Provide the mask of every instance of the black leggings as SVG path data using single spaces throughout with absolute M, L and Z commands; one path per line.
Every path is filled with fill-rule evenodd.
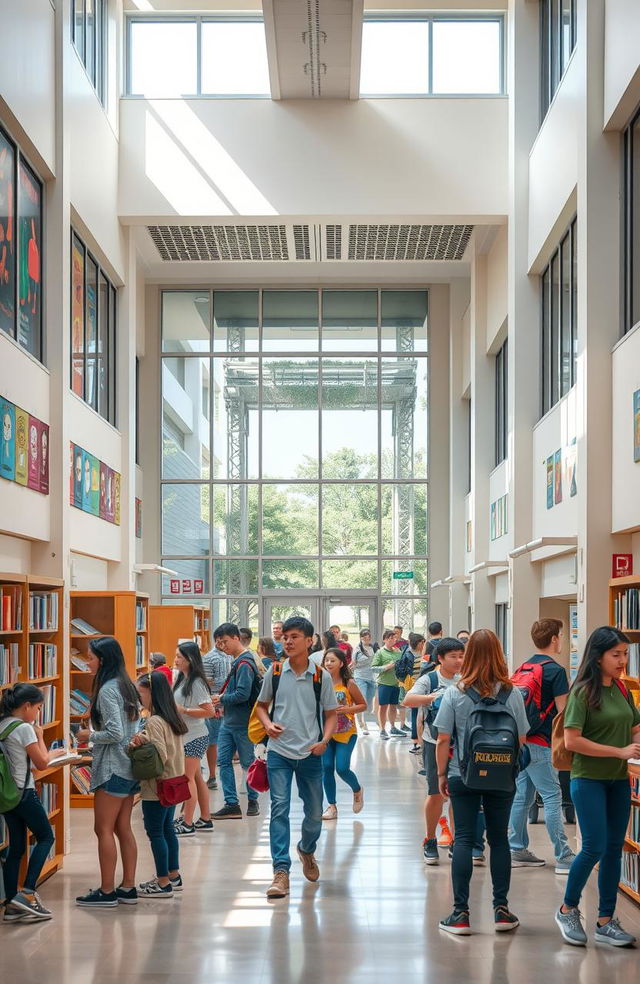
M 35 843 L 31 851 L 24 883 L 24 891 L 35 891 L 42 870 L 55 839 L 48 817 L 34 789 L 28 789 L 19 805 L 3 815 L 8 829 L 9 837 L 9 848 L 3 871 L 6 901 L 10 902 L 17 893 L 20 864 L 27 848 L 27 830 L 31 831 L 35 839 Z

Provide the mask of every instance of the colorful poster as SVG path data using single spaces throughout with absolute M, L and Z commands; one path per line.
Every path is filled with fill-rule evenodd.
M 38 421 L 38 429 L 40 452 L 40 468 L 39 491 L 44 494 L 49 494 L 49 426 L 41 421 Z
M 15 461 L 15 482 L 26 487 L 28 479 L 28 441 L 29 415 L 21 409 L 17 407 L 15 409 L 15 438 L 16 442 Z
M 569 661 L 569 675 L 572 683 L 577 675 L 579 663 L 578 650 L 578 608 L 576 604 L 571 604 L 569 607 L 569 644 L 570 648 Z
M 0 476 L 12 482 L 15 478 L 15 406 L 7 400 L 1 399 L 0 404 L 1 438 L 0 447 Z
M 136 497 L 135 502 L 135 536 L 138 540 L 142 538 L 142 500 Z
M 19 238 L 18 278 L 19 286 L 19 307 L 18 340 L 28 351 L 40 357 L 41 291 L 41 258 L 42 192 L 40 183 L 21 158 L 18 167 L 18 204 Z
M 490 505 L 490 540 L 492 541 L 496 539 L 496 504 L 495 502 Z
M 81 447 L 73 445 L 74 451 L 74 483 L 72 504 L 78 508 L 82 508 L 82 495 L 83 473 L 83 452 Z
M 634 462 L 640 462 L 640 390 L 636 390 L 633 395 L 634 430 Z
M 569 497 L 575 497 L 577 493 L 576 470 L 577 446 L 575 437 L 568 446 L 564 450 L 565 461 L 564 464 L 564 488 L 569 490 Z
M 15 150 L 0 129 L 0 329 L 13 337 L 15 330 L 15 223 L 14 219 L 15 209 Z
M 113 471 L 114 489 L 113 495 L 114 499 L 114 522 L 116 525 L 120 525 L 121 493 L 121 474 Z
M 80 397 L 84 397 L 84 254 L 84 248 L 74 235 L 72 241 L 72 252 L 71 263 L 72 267 L 71 304 L 72 330 L 72 374 L 71 389 Z
M 106 494 L 106 517 L 107 521 L 112 522 L 114 521 L 114 473 L 111 468 L 107 467 Z
M 107 519 L 107 495 L 108 467 L 102 462 L 100 462 L 100 485 L 99 508 L 99 517 L 105 520 Z
M 554 503 L 558 504 L 562 502 L 562 451 L 560 449 L 555 452 L 554 459 Z
M 547 488 L 546 505 L 547 509 L 551 509 L 554 504 L 554 456 L 549 456 L 546 461 L 546 472 Z
M 91 484 L 90 511 L 92 515 L 99 516 L 100 484 L 100 462 L 95 456 L 90 455 Z
M 121 474 L 114 471 L 96 457 L 79 446 L 70 443 L 70 454 L 71 477 L 70 484 L 70 504 L 85 512 L 120 526 Z
M 28 471 L 28 487 L 36 491 L 40 491 L 40 456 L 39 421 L 30 415 L 28 429 L 29 440 Z
M 69 502 L 72 507 L 74 504 L 75 464 L 75 445 L 70 442 L 70 463 L 69 474 L 70 478 L 69 495 Z
M 82 480 L 81 507 L 84 512 L 91 513 L 91 457 L 86 451 L 82 450 Z

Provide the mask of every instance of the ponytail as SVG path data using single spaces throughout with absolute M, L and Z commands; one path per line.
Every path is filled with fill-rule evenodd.
M 18 683 L 3 692 L 0 704 L 0 717 L 7 717 L 13 716 L 15 711 L 26 703 L 35 704 L 42 704 L 44 701 L 44 694 L 39 688 L 32 684 L 28 683 Z

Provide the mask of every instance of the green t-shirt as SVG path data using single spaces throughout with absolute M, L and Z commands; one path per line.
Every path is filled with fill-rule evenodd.
M 569 694 L 564 719 L 564 727 L 580 730 L 583 737 L 597 743 L 621 748 L 631 743 L 632 728 L 640 722 L 640 711 L 626 699 L 618 686 L 614 682 L 611 686 L 602 688 L 602 701 L 600 710 L 591 709 L 587 705 L 584 689 Z M 627 779 L 628 773 L 627 761 L 610 757 L 601 758 L 578 753 L 574 753 L 571 777 L 602 780 Z
M 401 653 L 397 650 L 390 650 L 383 646 L 375 655 L 372 666 L 385 666 L 392 662 L 395 664 L 401 657 Z M 393 668 L 378 675 L 377 680 L 378 684 L 390 686 L 399 686 L 399 682 L 396 676 Z

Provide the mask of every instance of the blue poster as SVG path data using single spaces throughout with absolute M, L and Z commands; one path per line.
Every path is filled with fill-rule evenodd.
M 6 479 L 14 481 L 15 477 L 15 407 L 8 400 L 0 400 L 1 437 L 0 450 L 0 476 Z
M 546 500 L 547 509 L 553 508 L 554 502 L 554 455 L 548 457 L 546 461 L 546 474 L 547 482 L 546 493 L 547 491 Z
M 82 452 L 82 510 L 88 513 L 92 512 L 91 507 L 91 457 L 84 449 Z

